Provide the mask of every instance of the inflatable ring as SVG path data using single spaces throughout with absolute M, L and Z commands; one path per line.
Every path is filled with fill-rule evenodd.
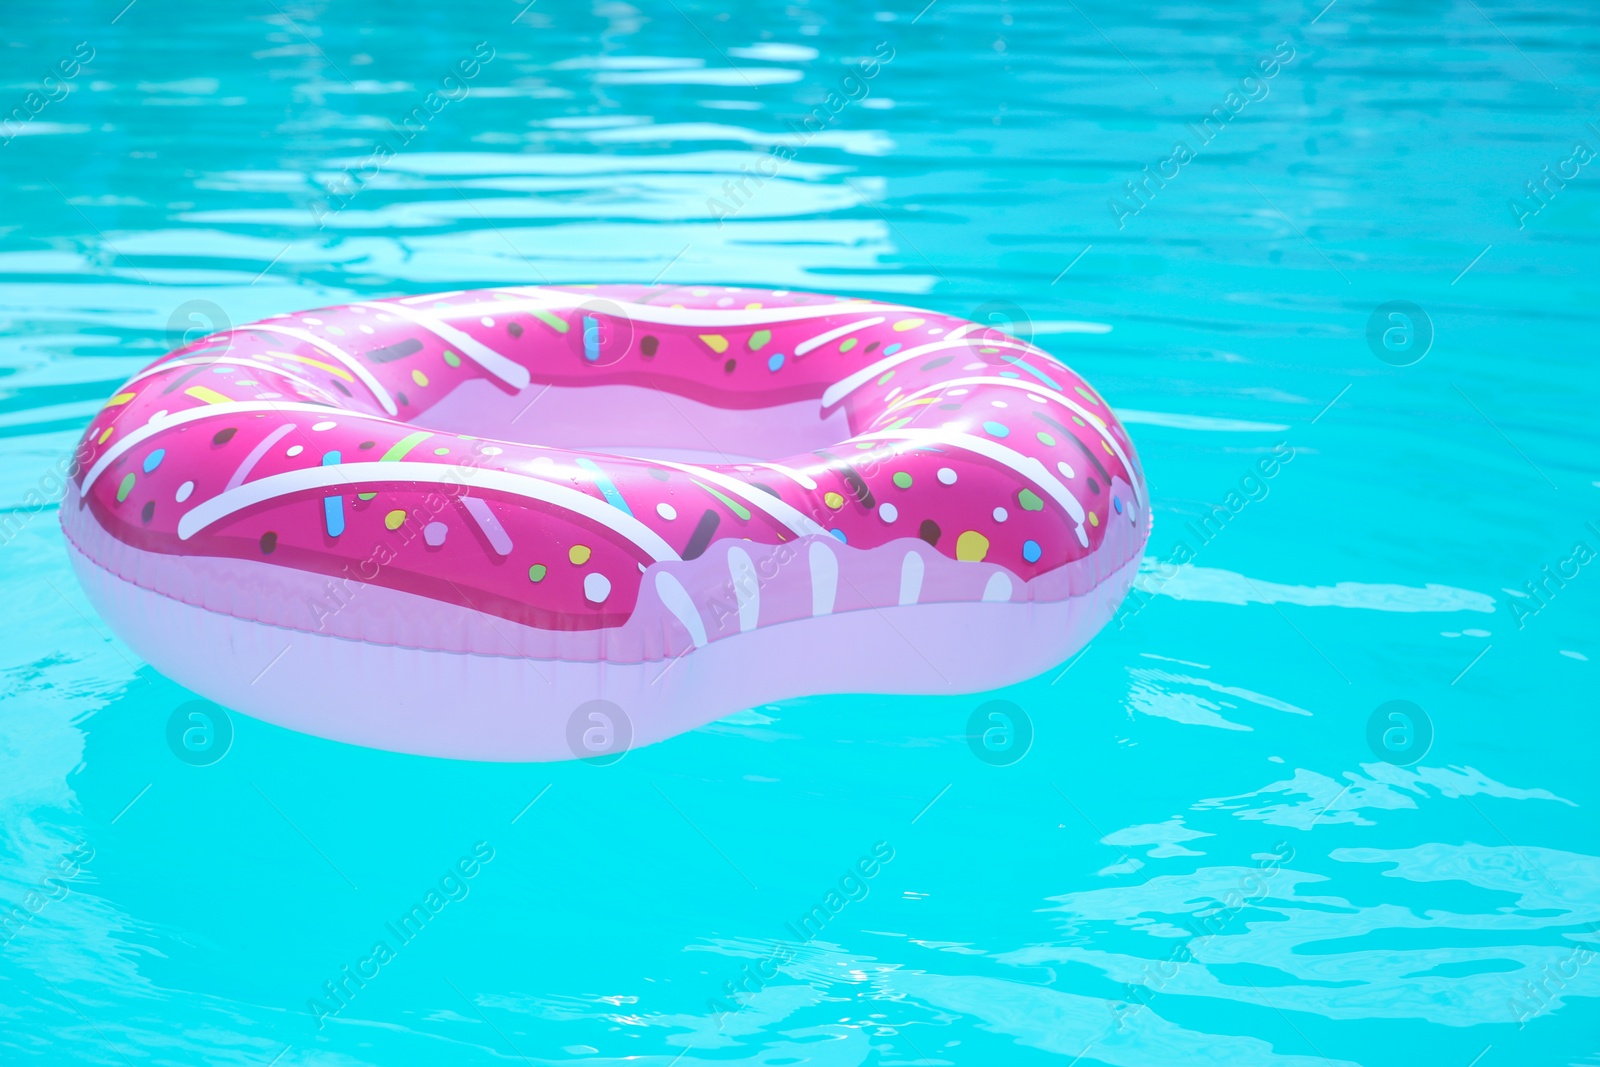
M 122 385 L 85 432 L 61 519 L 78 576 L 115 632 L 159 671 L 217 703 L 311 734 L 379 748 L 478 760 L 603 758 L 766 702 L 819 693 L 965 693 L 997 688 L 1044 672 L 1084 645 L 1125 595 L 1149 533 L 1149 503 L 1132 443 L 1106 403 L 1076 374 L 1034 345 L 950 316 L 884 303 L 777 290 L 610 285 L 506 288 L 378 300 L 272 318 L 213 334 L 162 358 Z

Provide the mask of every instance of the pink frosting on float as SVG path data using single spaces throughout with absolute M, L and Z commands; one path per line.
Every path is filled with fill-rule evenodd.
M 748 564 L 758 584 L 795 584 L 792 597 L 767 593 L 761 624 L 814 613 L 809 579 L 780 573 L 792 557 L 809 562 L 812 542 L 845 557 L 838 608 L 896 604 L 905 552 L 869 552 L 885 580 L 868 583 L 852 553 L 919 538 L 915 552 L 979 567 L 928 567 L 926 599 L 1061 599 L 1134 559 L 1148 535 L 1149 511 L 1133 445 L 1107 405 L 1080 377 L 1040 349 L 952 317 L 889 304 L 780 291 L 714 287 L 568 286 L 470 291 L 372 302 L 282 316 L 206 338 L 164 357 L 123 386 L 85 432 L 76 513 L 62 516 L 79 547 L 103 566 L 128 554 L 242 560 L 297 574 L 382 587 L 543 631 L 623 630 L 641 604 L 663 605 L 655 574 L 680 573 L 697 603 Z M 725 427 L 744 427 L 741 444 L 760 441 L 763 417 L 782 418 L 785 441 L 844 424 L 837 442 L 776 460 L 752 446 L 736 461 L 682 462 L 536 444 L 545 428 L 572 424 L 543 392 L 566 399 L 583 389 L 614 400 L 609 436 L 649 438 L 656 421 L 630 426 L 629 390 L 681 399 L 679 444 L 704 439 L 700 452 L 723 452 Z M 321 630 L 326 619 L 303 605 L 256 611 L 266 621 Z M 199 603 L 165 567 L 146 567 L 156 591 Z M 363 636 L 357 610 L 332 629 Z M 712 552 L 716 567 L 685 565 Z

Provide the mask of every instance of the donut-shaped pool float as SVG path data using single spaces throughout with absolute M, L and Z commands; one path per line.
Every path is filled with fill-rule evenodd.
M 213 334 L 165 356 L 123 384 L 86 430 L 61 518 L 74 566 L 91 600 L 117 634 L 159 671 L 217 703 L 305 733 L 390 750 L 490 761 L 603 757 L 763 703 L 819 693 L 970 693 L 1037 676 L 1081 648 L 1117 607 L 1138 567 L 1151 517 L 1134 445 L 1105 402 L 1076 374 L 1039 348 L 961 319 L 898 305 L 776 289 L 576 284 L 463 291 L 371 301 L 281 316 Z

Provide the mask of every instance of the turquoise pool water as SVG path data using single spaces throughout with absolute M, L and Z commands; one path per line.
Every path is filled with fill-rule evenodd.
M 1600 855 L 1594 763 L 1600 532 L 1594 154 L 1600 150 L 1594 11 L 1496 2 L 1140 8 L 1109 3 L 757 4 L 268 3 L 206 6 L 117 1 L 9 7 L 0 158 L 0 580 L 6 614 L 0 672 L 0 1060 L 10 1063 L 365 1065 L 539 1063 L 941 1064 L 1520 1065 L 1600 1062 Z M 53 467 L 116 385 L 188 332 L 302 307 L 475 284 L 657 279 L 809 288 L 905 300 L 1026 330 L 1084 373 L 1126 417 L 1145 462 L 1158 515 L 1140 594 L 1082 655 L 1040 679 L 983 697 L 809 699 L 753 709 L 606 766 L 458 764 L 343 747 L 232 716 L 228 742 L 198 756 L 181 741 L 190 695 L 112 641 L 70 574 L 55 513 Z M 1033 737 L 1026 753 L 969 742 L 975 710 L 998 698 Z

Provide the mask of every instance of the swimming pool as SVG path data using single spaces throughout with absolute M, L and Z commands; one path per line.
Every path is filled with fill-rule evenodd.
M 0 709 L 0 1040 L 6 1062 L 232 1064 L 712 1063 L 1459 1064 L 1593 1063 L 1600 977 L 1592 708 L 1600 532 L 1593 252 L 1599 204 L 1581 144 L 1600 152 L 1589 12 L 1513 5 L 1130 8 L 1115 4 L 747 5 L 272 4 L 244 13 L 139 1 L 10 11 L 0 221 L 0 574 L 7 610 Z M 1036 680 L 980 697 L 825 697 L 754 708 L 607 765 L 458 763 L 338 746 L 204 706 L 111 640 L 71 576 L 55 512 L 61 459 L 119 381 L 186 337 L 295 308 L 482 284 L 652 280 L 783 286 L 906 301 L 1028 333 L 1095 383 L 1131 428 L 1151 484 L 1156 526 L 1138 591 L 1085 652 Z

